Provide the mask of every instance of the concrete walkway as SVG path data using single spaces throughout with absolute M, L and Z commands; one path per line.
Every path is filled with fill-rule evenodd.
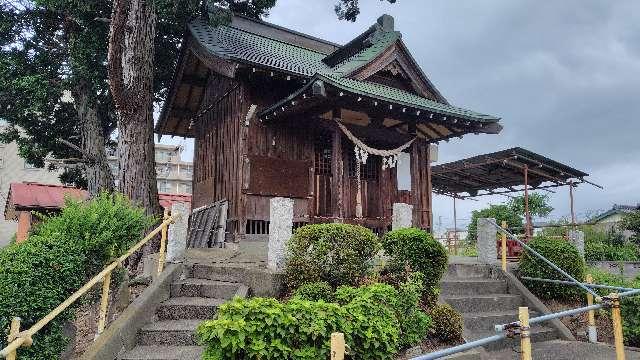
M 594 344 L 585 342 L 554 340 L 552 341 L 542 342 L 533 344 L 533 351 L 532 358 L 536 360 L 607 360 L 616 358 L 615 350 L 612 346 L 604 344 Z M 487 354 L 483 359 L 490 360 L 503 360 L 520 359 L 519 347 L 514 349 L 512 348 L 492 352 Z M 634 350 L 626 350 L 626 360 L 640 360 L 640 349 Z

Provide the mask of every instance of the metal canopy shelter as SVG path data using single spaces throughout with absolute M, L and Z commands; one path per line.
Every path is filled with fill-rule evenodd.
M 569 186 L 570 193 L 572 224 L 576 223 L 573 205 L 573 188 L 582 183 L 587 183 L 602 189 L 602 187 L 585 179 L 589 174 L 520 147 L 513 148 L 434 166 L 432 170 L 432 184 L 434 193 L 450 196 L 454 198 L 454 210 L 455 208 L 455 199 L 464 199 L 490 195 L 507 195 L 513 193 L 524 192 L 525 197 L 526 227 L 526 235 L 530 237 L 531 221 L 528 209 L 528 191 L 540 189 L 550 191 L 553 187 Z

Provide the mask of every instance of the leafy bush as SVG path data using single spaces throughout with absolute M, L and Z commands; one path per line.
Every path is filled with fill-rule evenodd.
M 573 277 L 578 280 L 584 279 L 585 273 L 585 263 L 575 246 L 565 240 L 561 239 L 541 237 L 535 237 L 528 245 L 543 256 Z M 521 276 L 538 278 L 566 280 L 558 271 L 552 268 L 534 255 L 525 250 L 522 253 L 519 262 L 519 270 Z M 581 291 L 579 288 L 570 286 L 532 281 L 523 280 L 523 283 L 535 294 L 541 298 L 561 300 L 574 299 L 580 297 Z
M 623 298 L 621 302 L 621 309 L 623 324 L 624 341 L 627 346 L 640 347 L 640 312 L 637 310 L 640 309 L 640 296 L 636 296 Z M 593 282 L 597 284 L 603 284 L 631 288 L 640 288 L 640 275 L 634 281 L 626 280 L 621 276 L 612 274 L 597 268 L 589 268 L 588 271 L 593 277 Z M 595 290 L 602 296 L 609 295 L 612 290 L 602 289 Z M 609 310 L 605 314 L 610 315 Z
M 342 285 L 355 285 L 361 277 L 365 276 L 372 269 L 372 260 L 380 248 L 379 240 L 372 231 L 363 227 L 345 224 L 317 224 L 304 226 L 298 229 L 287 243 L 287 259 L 285 269 L 285 279 L 288 287 L 294 289 L 305 283 L 325 281 L 334 287 Z
M 414 228 L 407 228 L 393 231 L 386 233 L 382 240 L 383 246 L 385 253 L 391 257 L 390 266 L 399 268 L 398 264 L 407 264 L 412 270 L 420 272 L 424 275 L 422 296 L 425 302 L 429 304 L 435 303 L 439 293 L 439 287 L 440 281 L 447 267 L 448 258 L 446 250 L 443 245 L 433 238 L 432 235 L 423 230 Z
M 333 298 L 333 290 L 330 285 L 326 282 L 314 282 L 310 283 L 304 284 L 295 290 L 293 294 L 293 297 L 298 299 L 312 301 L 317 301 L 322 300 L 326 302 L 331 302 Z
M 83 203 L 67 201 L 65 207 L 59 215 L 52 217 L 46 217 L 25 242 L 8 246 L 0 250 L 0 329 L 8 329 L 11 317 L 18 316 L 22 319 L 21 329 L 28 328 L 51 311 L 85 283 L 88 279 L 98 273 L 107 262 L 122 253 L 137 240 L 141 237 L 142 231 L 150 225 L 152 219 L 147 218 L 142 210 L 134 208 L 121 196 L 102 195 L 92 201 Z M 34 336 L 33 347 L 19 349 L 19 359 L 53 359 L 58 358 L 69 340 L 62 335 L 62 325 L 73 316 L 72 310 L 66 310 Z M 2 336 L 0 340 L 0 347 L 6 346 L 6 337 Z
M 386 284 L 377 283 L 356 288 L 347 286 L 343 286 L 338 288 L 335 294 L 335 298 L 338 303 L 345 304 L 359 299 L 369 303 L 379 304 L 386 307 L 392 311 L 399 323 L 400 331 L 400 339 L 399 344 L 400 348 L 405 348 L 419 343 L 427 334 L 431 325 L 431 318 L 418 307 L 422 287 L 423 277 L 422 273 L 415 273 L 410 275 L 407 281 L 399 285 L 398 289 Z
M 453 342 L 462 339 L 463 331 L 463 320 L 461 315 L 448 304 L 437 304 L 429 311 L 433 322 L 433 327 L 431 331 L 432 334 L 444 342 Z
M 587 261 L 640 261 L 640 248 L 636 245 L 632 243 L 628 243 L 621 245 L 617 245 L 600 242 L 585 242 L 585 257 Z
M 620 227 L 625 230 L 632 231 L 633 235 L 631 239 L 640 247 L 640 209 L 632 212 L 625 214 L 621 223 Z
M 236 298 L 230 302 L 220 306 L 217 319 L 205 321 L 199 325 L 197 332 L 200 342 L 207 346 L 202 359 L 209 360 L 240 359 L 327 359 L 330 354 L 330 334 L 337 331 L 344 332 L 346 343 L 350 345 L 353 358 L 362 359 L 392 359 L 397 350 L 399 336 L 398 323 L 393 314 L 387 307 L 358 298 L 344 305 L 322 302 L 313 302 L 294 298 L 283 304 L 274 299 L 257 298 L 247 299 Z

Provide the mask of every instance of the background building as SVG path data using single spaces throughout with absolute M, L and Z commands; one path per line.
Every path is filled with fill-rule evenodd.
M 17 144 L 13 142 L 9 144 L 0 143 L 0 204 L 5 204 L 9 190 L 10 184 L 16 182 L 33 182 L 60 185 L 59 175 L 59 171 L 50 171 L 45 168 L 36 168 L 25 162 L 25 160 L 19 156 Z M 3 208 L 0 212 L 0 247 L 7 245 L 16 232 L 17 228 L 17 221 L 5 219 L 5 212 Z M 0 124 L 0 130 L 4 125 Z
M 181 156 L 184 149 L 182 145 L 177 145 L 155 144 L 155 155 L 157 179 L 158 192 L 168 194 L 192 194 L 192 186 L 193 166 L 192 162 L 181 161 Z M 108 161 L 117 185 L 118 173 L 118 159 L 114 150 L 108 155 Z

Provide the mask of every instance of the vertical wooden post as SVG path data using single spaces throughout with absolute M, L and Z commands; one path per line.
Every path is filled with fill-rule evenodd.
M 618 293 L 613 293 L 609 295 L 612 301 L 612 310 L 611 308 L 613 327 L 615 348 L 616 352 L 616 360 L 625 360 L 624 346 L 623 339 L 623 332 L 621 315 L 620 308 L 620 299 Z
M 331 333 L 331 360 L 344 360 L 345 354 L 345 342 L 343 333 Z
M 17 338 L 17 334 L 19 333 L 20 329 L 20 325 L 21 319 L 18 317 L 14 317 L 12 320 L 10 325 L 9 334 L 7 338 L 7 344 L 9 344 Z M 17 350 L 14 350 L 6 356 L 6 360 L 16 360 L 17 356 Z
M 97 334 L 100 335 L 104 330 L 106 326 L 106 322 L 108 306 L 109 292 L 110 287 L 111 271 L 105 274 L 103 279 L 101 299 Z
M 332 145 L 331 179 L 332 183 L 331 192 L 331 209 L 333 217 L 339 219 L 343 219 L 345 215 L 344 213 L 343 198 L 343 162 L 342 139 L 342 135 L 339 129 L 335 128 L 332 134 Z M 353 154 L 349 154 L 349 156 L 353 156 Z
M 591 309 L 588 313 L 588 333 L 589 341 L 593 343 L 597 343 L 597 331 L 595 321 L 595 311 Z M 589 306 L 593 305 L 594 299 L 592 293 L 587 293 L 587 305 Z M 587 274 L 585 279 L 586 283 L 590 284 L 594 281 L 591 274 Z
M 502 270 L 506 272 L 507 270 L 507 238 L 505 233 L 501 233 L 501 258 Z M 507 222 L 503 220 L 501 224 L 501 227 L 506 230 L 507 228 Z
M 528 185 L 528 165 L 524 165 L 524 191 L 525 213 L 525 231 L 526 239 L 529 240 L 531 236 L 531 228 L 529 208 Z
M 167 209 L 164 210 L 162 229 L 161 230 L 161 238 L 159 254 L 158 261 L 157 273 L 158 275 L 163 271 L 166 257 L 166 249 L 167 241 L 168 225 L 165 221 L 169 218 L 169 214 Z
M 521 327 L 521 360 L 532 360 L 532 354 L 530 334 L 529 325 L 529 314 L 528 307 L 519 307 L 519 320 Z

